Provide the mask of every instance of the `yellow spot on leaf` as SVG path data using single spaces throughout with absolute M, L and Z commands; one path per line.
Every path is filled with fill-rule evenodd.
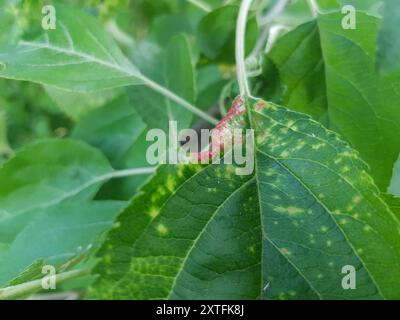
M 286 248 L 281 248 L 280 251 L 283 255 L 288 256 L 292 255 L 291 254 L 291 252 Z
M 326 145 L 324 144 L 326 143 L 318 143 L 320 144 L 316 144 L 312 145 L 312 149 L 314 150 L 318 150 Z
M 159 212 L 158 208 L 153 206 L 153 207 L 150 208 L 148 213 L 150 217 L 154 219 L 159 213 Z
M 274 210 L 280 213 L 286 213 L 290 215 L 295 215 L 299 214 L 304 213 L 304 209 L 296 207 L 291 206 L 289 207 L 278 207 Z
M 166 235 L 168 231 L 168 230 L 164 224 L 158 224 L 157 226 L 157 230 L 160 235 Z
M 331 247 L 332 245 L 332 241 L 330 240 L 329 239 L 326 243 L 327 247 Z

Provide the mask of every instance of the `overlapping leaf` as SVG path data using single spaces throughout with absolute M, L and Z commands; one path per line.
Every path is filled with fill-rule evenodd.
M 376 37 L 379 29 L 380 19 L 357 11 L 356 20 L 356 29 L 343 29 L 341 23 L 343 16 L 339 13 L 320 15 L 317 21 L 303 25 L 284 37 L 271 54 L 280 69 L 283 83 L 287 88 L 284 98 L 289 107 L 312 115 L 318 118 L 323 114 L 326 99 L 329 120 L 323 123 L 329 123 L 330 128 L 341 133 L 361 155 L 371 167 L 373 177 L 382 191 L 386 191 L 391 177 L 392 166 L 400 151 L 400 141 L 396 133 L 400 126 L 400 96 L 396 78 L 379 75 L 375 68 Z

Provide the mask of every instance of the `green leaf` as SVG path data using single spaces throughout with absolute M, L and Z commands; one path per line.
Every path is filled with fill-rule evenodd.
M 328 119 L 324 119 L 330 128 L 338 132 L 356 149 L 360 152 L 362 158 L 370 165 L 372 175 L 381 191 L 386 191 L 391 177 L 392 167 L 400 151 L 400 144 L 397 136 L 392 132 L 397 132 L 400 126 L 400 92 L 398 88 L 399 77 L 380 76 L 375 69 L 376 36 L 379 29 L 380 19 L 357 11 L 357 26 L 355 30 L 342 29 L 341 22 L 343 17 L 341 13 L 324 14 L 319 16 L 317 21 L 302 26 L 282 38 L 272 54 L 279 66 L 283 85 L 288 88 L 283 98 L 292 109 L 308 113 L 318 118 L 322 115 L 324 98 L 323 87 L 325 83 L 325 94 L 327 98 Z M 319 41 L 320 49 L 318 49 L 317 41 Z
M 379 25 L 379 19 L 357 12 L 357 30 L 343 30 L 337 23 L 342 16 L 338 15 L 322 17 L 319 21 L 322 49 L 326 66 L 326 73 L 330 124 L 340 132 L 361 154 L 362 158 L 366 160 L 371 167 L 372 174 L 377 184 L 381 190 L 386 190 L 391 176 L 392 166 L 400 151 L 400 146 L 397 136 L 392 134 L 400 128 L 400 111 L 397 106 L 400 102 L 400 93 L 396 88 L 392 79 L 387 77 L 381 77 L 376 73 L 374 60 L 376 45 L 374 41 Z M 337 53 L 333 55 L 332 50 Z
M 181 34 L 185 34 L 189 35 L 193 33 L 193 27 L 191 22 L 191 17 L 187 15 L 161 15 L 155 19 L 150 37 L 152 39 L 161 46 L 167 46 L 170 40 L 174 37 Z
M 198 27 L 197 37 L 200 50 L 208 59 L 226 63 L 234 63 L 235 51 L 235 28 L 238 11 L 238 6 L 228 5 L 219 8 L 213 11 L 202 18 Z M 249 54 L 257 41 L 258 35 L 258 28 L 256 18 L 251 18 L 248 23 L 246 34 L 246 44 L 247 54 Z
M 400 197 L 397 197 L 390 194 L 383 194 L 382 196 L 385 201 L 388 205 L 393 213 L 396 215 L 397 219 L 400 219 Z
M 400 70 L 400 41 L 398 27 L 400 24 L 400 6 L 398 1 L 394 0 L 387 0 L 384 2 L 383 17 L 383 24 L 380 30 L 377 41 L 378 45 L 377 60 L 377 65 L 380 71 L 387 73 L 395 72 Z
M 268 56 L 273 62 L 279 70 L 281 81 L 284 86 L 283 99 L 283 104 L 296 111 L 309 114 L 316 119 L 320 119 L 327 110 L 327 104 L 325 74 L 324 62 L 322 56 L 318 26 L 314 21 L 303 25 L 288 33 L 279 40 Z
M 380 0 L 340 0 L 340 2 L 342 6 L 347 5 L 351 5 L 355 7 L 358 11 L 365 11 L 369 13 L 375 13 L 382 4 L 385 0 L 384 1 Z
M 146 153 L 148 146 L 153 142 L 146 142 L 146 136 L 147 132 L 146 127 L 133 107 L 129 103 L 126 94 L 122 94 L 119 98 L 100 108 L 92 111 L 85 116 L 77 124 L 72 133 L 72 137 L 76 139 L 80 139 L 101 150 L 107 156 L 114 168 L 123 169 L 129 169 L 143 167 L 147 167 Z M 146 175 L 138 175 L 121 179 L 117 179 L 109 181 L 101 188 L 97 197 L 103 199 L 109 199 L 128 200 L 133 196 L 140 185 L 147 179 Z
M 218 105 L 221 95 L 224 89 L 228 82 L 227 80 L 223 78 L 218 66 L 214 65 L 207 65 L 203 67 L 198 69 L 197 76 L 197 88 L 199 93 L 197 97 L 196 105 L 202 109 L 206 111 L 213 106 Z
M 400 278 L 400 223 L 382 200 L 367 171 L 367 166 L 351 148 L 334 134 L 306 116 L 266 102 L 259 101 L 253 105 L 249 105 L 251 125 L 255 131 L 256 147 L 256 167 L 254 175 L 242 176 L 236 175 L 234 165 L 223 165 L 162 167 L 118 219 L 116 228 L 111 231 L 99 254 L 102 259 L 95 272 L 101 274 L 97 283 L 90 291 L 89 297 L 108 299 L 246 299 L 264 298 L 277 299 L 359 299 L 400 298 L 400 291 L 397 285 Z M 342 285 L 342 266 L 351 265 L 357 270 L 357 290 L 343 290 Z
M 74 92 L 63 90 L 54 87 L 46 86 L 45 87 L 46 92 L 62 111 L 72 119 L 76 121 L 80 120 L 93 110 L 101 107 L 108 103 L 117 97 L 121 94 L 120 90 L 116 89 L 110 89 L 101 91 L 80 93 L 82 92 Z
M 133 176 L 121 179 L 115 179 L 108 182 L 101 188 L 97 196 L 102 199 L 128 200 L 132 198 L 147 179 L 147 175 L 135 175 Z M 148 167 L 149 164 L 146 158 L 146 153 L 149 147 L 153 142 L 145 140 L 148 131 L 146 128 L 138 138 L 134 142 L 116 165 L 117 168 L 133 168 Z
M 195 103 L 195 81 L 194 68 L 191 55 L 191 50 L 187 39 L 183 34 L 172 38 L 164 50 L 158 51 L 159 49 L 153 45 L 145 43 L 138 47 L 134 58 L 137 64 L 140 65 L 144 73 L 154 81 L 162 85 L 186 100 L 191 103 Z M 132 104 L 145 123 L 151 128 L 157 128 L 168 130 L 168 120 L 176 120 L 179 128 L 188 128 L 194 115 L 189 111 L 184 109 L 166 97 L 145 86 L 136 86 L 128 89 L 129 94 Z M 150 46 L 150 54 L 148 51 Z
M 42 269 L 45 264 L 43 260 L 42 259 L 38 259 L 28 266 L 13 279 L 6 284 L 12 286 L 16 285 L 29 281 L 37 279 L 42 276 L 43 276 L 42 271 Z M 0 262 L 2 258 L 0 256 Z
M 0 256 L 0 287 L 6 285 L 11 285 L 36 279 L 35 275 L 41 275 L 41 268 L 34 268 L 38 271 L 33 271 L 29 267 L 32 261 L 41 261 L 40 265 L 46 264 L 52 265 L 58 269 L 58 267 L 92 247 L 96 246 L 99 236 L 111 226 L 117 213 L 121 210 L 125 203 L 123 202 L 110 202 L 94 201 L 96 202 L 78 203 L 54 206 L 43 211 L 39 218 L 28 225 L 16 238 L 10 246 L 9 249 Z M 18 278 L 9 283 L 14 277 Z
M 21 33 L 21 28 L 23 24 L 24 18 L 16 16 L 16 5 L 10 1 L 6 0 L 0 0 L 0 49 L 6 48 L 11 44 L 15 44 L 18 38 Z
M 65 201 L 73 199 L 74 201 L 91 199 L 101 184 L 113 170 L 104 156 L 99 152 L 83 143 L 71 140 L 46 140 L 36 144 L 28 146 L 16 154 L 14 158 L 4 164 L 0 169 L 0 180 L 5 182 L 0 185 L 0 242 L 10 243 L 27 224 L 38 216 L 45 209 L 59 204 Z
M 91 112 L 84 116 L 81 121 L 77 124 L 72 133 L 73 138 L 82 140 L 95 147 L 103 151 L 103 152 L 115 167 L 143 132 L 146 127 L 135 110 L 129 103 L 127 95 L 123 94 L 106 105 Z
M 55 30 L 44 31 L 39 39 L 34 41 L 20 41 L 16 48 L 0 55 L 0 77 L 12 79 L 33 81 L 67 90 L 84 91 L 107 89 L 115 87 L 142 83 L 139 71 L 128 60 L 109 36 L 103 31 L 101 26 L 91 17 L 80 10 L 73 9 L 63 6 L 57 6 L 57 24 Z

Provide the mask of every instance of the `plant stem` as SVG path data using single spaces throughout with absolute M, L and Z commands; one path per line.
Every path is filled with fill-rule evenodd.
M 35 280 L 17 285 L 4 288 L 0 290 L 0 300 L 4 300 L 16 298 L 28 295 L 37 291 L 42 288 L 42 279 L 37 279 L 39 280 Z M 85 269 L 81 269 L 62 273 L 56 275 L 56 283 L 64 282 L 64 281 L 84 276 L 89 274 L 91 270 Z
M 240 95 L 244 98 L 251 96 L 247 78 L 245 58 L 245 41 L 247 20 L 248 14 L 252 1 L 253 0 L 242 0 L 239 12 L 236 28 L 236 46 L 235 50 L 236 58 L 236 64 L 238 83 L 240 90 Z
M 205 12 L 209 13 L 210 12 L 212 11 L 212 7 L 208 4 L 200 0 L 188 0 L 188 1 Z
M 148 78 L 140 74 L 140 78 L 144 83 L 145 85 L 152 89 L 156 91 L 190 111 L 206 121 L 214 125 L 218 124 L 219 121 L 201 110 L 187 101 L 183 99 L 171 91 Z
M 260 17 L 259 22 L 261 26 L 265 26 L 266 24 L 270 24 L 283 10 L 289 2 L 291 0 L 278 0 L 274 6 L 269 11 L 265 16 Z
M 119 170 L 113 172 L 108 176 L 111 178 L 118 178 L 131 176 L 136 175 L 147 174 L 151 174 L 155 172 L 155 168 L 151 167 L 143 168 L 135 168 L 131 169 Z
M 268 40 L 271 26 L 271 22 L 273 22 L 276 18 L 283 10 L 289 2 L 291 0 L 279 0 L 270 11 L 264 16 L 259 19 L 260 24 L 262 27 L 262 31 L 252 52 L 249 57 L 257 57 L 260 53 L 265 47 Z
M 317 2 L 314 0 L 307 0 L 309 6 L 312 13 L 313 17 L 317 17 L 319 12 L 319 8 Z
M 122 44 L 128 47 L 133 47 L 135 43 L 135 40 L 122 30 L 120 29 L 115 20 L 109 20 L 106 24 L 106 28 L 117 41 Z

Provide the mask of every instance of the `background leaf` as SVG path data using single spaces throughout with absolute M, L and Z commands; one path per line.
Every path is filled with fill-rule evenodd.
M 327 110 L 327 104 L 325 74 L 324 63 L 322 56 L 318 27 L 313 21 L 302 25 L 296 29 L 282 37 L 274 47 L 268 56 L 279 70 L 281 81 L 284 87 L 283 98 L 283 103 L 287 106 L 296 111 L 302 112 L 312 115 L 315 119 L 319 119 L 324 115 Z
M 49 264 L 57 268 L 71 259 L 95 246 L 100 235 L 111 226 L 116 215 L 119 211 L 124 206 L 124 202 L 99 202 L 79 203 L 55 206 L 42 211 L 42 214 L 24 229 L 14 240 L 7 251 L 0 255 L 0 286 L 7 285 L 9 280 L 15 277 L 21 272 L 27 268 L 31 262 L 39 259 L 42 261 L 40 265 Z M 25 281 L 34 279 L 33 275 L 32 273 L 24 275 Z M 19 276 L 18 281 L 14 280 L 12 284 L 23 281 Z M 41 268 L 36 268 L 41 276 Z
M 317 22 L 304 25 L 284 36 L 277 44 L 271 55 L 279 70 L 283 86 L 287 88 L 284 92 L 284 101 L 293 109 L 308 113 L 327 124 L 332 129 L 338 132 L 356 149 L 371 167 L 371 173 L 380 189 L 385 192 L 390 181 L 393 164 L 400 151 L 399 139 L 393 132 L 398 131 L 400 124 L 400 111 L 397 106 L 400 102 L 400 97 L 396 77 L 380 76 L 375 69 L 376 36 L 380 25 L 380 19 L 357 11 L 357 28 L 353 30 L 346 30 L 341 27 L 342 13 L 323 14 L 319 16 Z M 327 116 L 323 114 L 325 95 L 327 100 Z M 321 49 L 316 44 L 319 37 Z M 326 83 L 325 94 L 323 87 Z
M 400 24 L 400 7 L 398 2 L 394 0 L 385 0 L 383 8 L 383 23 L 379 33 L 377 41 L 378 45 L 377 60 L 377 65 L 380 71 L 384 73 L 392 73 L 400 70 L 400 40 L 398 36 L 398 27 Z
M 97 179 L 113 171 L 105 157 L 97 151 L 80 142 L 69 140 L 48 140 L 30 146 L 17 153 L 15 157 L 6 163 L 0 169 L 0 180 L 8 182 L 0 185 L 0 227 L 2 231 L 0 235 L 0 243 L 11 243 L 21 230 L 33 219 L 39 216 L 40 211 L 68 200 L 78 201 L 92 198 L 103 181 Z
M 197 35 L 198 43 L 200 50 L 209 60 L 227 63 L 234 63 L 234 58 L 235 24 L 239 7 L 230 5 L 218 8 L 205 16 L 200 22 Z M 247 54 L 250 53 L 256 42 L 258 35 L 258 29 L 256 19 L 253 18 L 249 20 L 246 33 L 246 44 Z
M 72 138 L 80 139 L 101 150 L 106 155 L 113 165 L 117 165 L 121 158 L 126 154 L 130 147 L 134 144 L 145 129 L 145 125 L 141 120 L 134 108 L 130 106 L 127 96 L 124 94 L 106 105 L 87 114 L 76 126 L 72 134 Z
M 136 63 L 141 66 L 143 73 L 154 81 L 162 85 L 186 100 L 194 104 L 196 95 L 195 86 L 195 79 L 194 70 L 189 43 L 185 36 L 181 35 L 172 38 L 167 47 L 161 51 L 156 47 L 150 45 L 150 54 L 148 51 L 149 46 L 145 43 L 138 49 L 133 58 Z M 193 116 L 191 112 L 181 107 L 166 97 L 145 86 L 136 86 L 128 89 L 130 99 L 132 104 L 145 123 L 151 128 L 157 128 L 168 130 L 168 120 L 176 120 L 179 128 L 187 128 L 190 126 Z
M 0 77 L 21 80 L 27 80 L 60 88 L 79 91 L 101 90 L 119 86 L 143 83 L 136 77 L 140 76 L 139 72 L 125 57 L 109 36 L 103 32 L 101 26 L 92 18 L 82 11 L 62 6 L 57 6 L 57 25 L 55 30 L 50 30 L 42 34 L 39 40 L 33 41 L 20 41 L 16 48 L 0 55 L 0 61 L 3 66 L 0 71 Z

